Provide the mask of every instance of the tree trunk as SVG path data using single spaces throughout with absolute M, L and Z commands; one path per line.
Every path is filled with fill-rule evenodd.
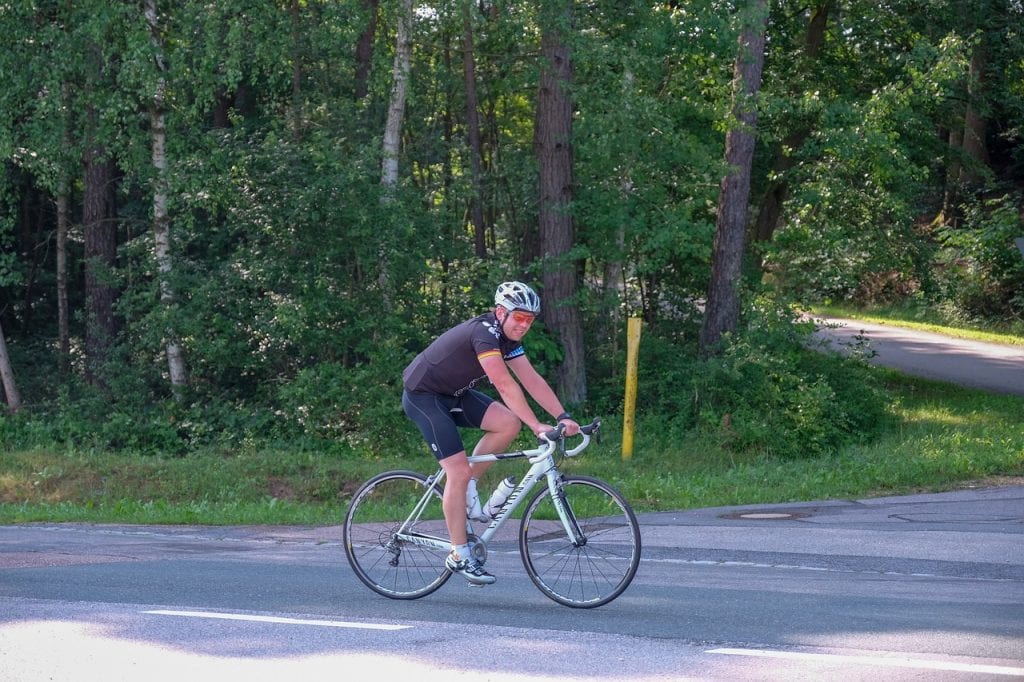
M 55 199 L 57 224 L 56 229 L 56 282 L 58 306 L 59 371 L 65 376 L 70 375 L 71 365 L 67 257 L 67 241 L 69 226 L 69 205 L 71 189 L 71 177 L 66 165 L 62 165 Z M 62 142 L 65 149 L 72 149 L 72 133 L 70 112 L 72 107 L 71 87 L 69 81 L 65 80 L 61 84 L 62 116 Z
M 463 6 L 464 18 L 464 68 L 467 105 L 467 133 L 470 156 L 472 194 L 470 215 L 474 230 L 476 256 L 481 259 L 487 258 L 486 235 L 482 199 L 482 151 L 476 83 L 473 29 L 470 2 Z
M 151 106 L 151 126 L 152 160 L 155 178 L 153 190 L 153 213 L 154 255 L 157 262 L 161 303 L 168 313 L 174 306 L 175 295 L 171 282 L 172 265 L 170 223 L 167 202 L 168 197 L 165 110 L 165 80 L 163 75 L 166 69 L 155 0 L 145 0 L 145 15 L 149 23 L 157 68 L 161 73 Z M 165 332 L 167 337 L 166 348 L 170 381 L 173 390 L 177 396 L 188 380 L 182 349 L 172 326 L 168 325 Z
M 56 243 L 56 267 L 58 310 L 59 365 L 62 374 L 70 373 L 70 339 L 68 293 L 67 260 L 68 209 L 68 181 L 62 181 L 58 190 L 56 201 L 57 222 Z
M 355 54 L 356 65 L 355 70 L 355 100 L 362 100 L 368 93 L 368 84 L 372 61 L 374 38 L 377 23 L 379 0 L 362 0 L 364 12 L 368 15 L 366 27 L 358 39 Z
M 738 286 L 745 247 L 746 216 L 757 119 L 756 99 L 759 91 L 764 60 L 765 32 L 768 10 L 768 0 L 750 0 L 743 13 L 742 28 L 734 71 L 733 90 L 735 123 L 727 133 L 725 159 L 730 170 L 721 183 L 709 287 L 700 339 L 700 353 L 705 356 L 714 352 L 724 333 L 735 331 L 738 325 L 740 306 Z
M 946 171 L 945 185 L 943 201 L 943 220 L 945 224 L 955 226 L 957 222 L 961 173 L 962 165 L 959 159 L 963 151 L 963 127 L 955 127 L 948 132 L 948 144 L 950 148 L 950 161 Z
M 398 182 L 399 158 L 401 137 L 405 107 L 407 85 L 411 68 L 411 25 L 413 13 L 413 0 L 402 0 L 398 21 L 391 96 L 385 126 L 382 149 L 382 183 L 384 190 L 382 198 L 385 203 L 393 201 Z M 390 282 L 388 274 L 389 252 L 386 235 L 382 234 L 378 249 L 379 261 L 379 270 L 377 280 L 385 307 L 390 305 Z
M 772 176 L 776 179 L 770 180 L 759 209 L 754 230 L 754 237 L 757 241 L 766 242 L 772 239 L 781 217 L 783 205 L 789 193 L 789 183 L 785 173 L 795 165 L 794 155 L 803 145 L 814 128 L 808 123 L 798 124 L 797 128 L 788 134 L 776 150 L 772 166 Z M 812 63 L 819 58 L 823 44 L 829 13 L 833 5 L 833 0 L 826 0 L 812 10 L 804 42 L 804 61 L 808 77 L 812 79 L 816 76 Z
M 964 119 L 963 150 L 972 163 L 963 166 L 961 173 L 962 184 L 979 184 L 983 177 L 981 170 L 989 165 L 989 156 L 986 143 L 987 121 L 978 111 L 982 104 L 984 85 L 984 71 L 986 64 L 986 52 L 984 43 L 980 41 L 973 46 L 968 83 L 968 96 Z
M 112 283 L 111 272 L 116 262 L 116 214 L 115 197 L 116 169 L 114 162 L 105 157 L 105 149 L 91 142 L 87 148 L 84 161 L 85 170 L 83 208 L 86 311 L 86 379 L 95 386 L 104 386 L 103 367 L 107 361 L 117 331 L 114 310 L 117 292 Z M 95 112 L 90 112 L 89 117 L 95 120 Z
M 810 129 L 803 129 L 787 136 L 777 150 L 772 165 L 772 178 L 769 182 L 758 211 L 753 232 L 754 240 L 761 242 L 771 241 L 781 219 L 783 206 L 789 193 L 789 183 L 785 173 L 796 164 L 792 155 L 804 142 L 809 134 Z
M 560 342 L 563 350 L 563 360 L 558 369 L 558 393 L 566 404 L 578 404 L 585 401 L 587 393 L 582 330 L 577 300 L 577 271 L 568 254 L 574 245 L 574 227 L 569 207 L 573 195 L 572 120 L 573 108 L 569 89 L 572 79 L 572 63 L 565 33 L 572 24 L 571 0 L 565 0 L 558 11 L 552 13 L 542 29 L 542 54 L 535 131 L 535 145 L 539 168 L 539 219 L 542 248 L 546 257 L 544 271 L 545 320 Z
M 393 67 L 393 79 L 390 102 L 385 127 L 383 142 L 382 183 L 385 188 L 385 195 L 391 195 L 398 184 L 398 167 L 401 135 L 405 106 L 407 84 L 411 66 L 411 51 L 410 24 L 412 20 L 413 0 L 402 0 L 398 21 L 395 57 Z
M 5 339 L 2 328 L 0 326 L 0 378 L 6 398 L 9 413 L 15 413 L 20 409 L 22 404 L 21 397 L 16 385 L 14 373 L 10 360 Z

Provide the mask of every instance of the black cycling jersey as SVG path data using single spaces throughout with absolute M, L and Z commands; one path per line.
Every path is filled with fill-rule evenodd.
M 403 372 L 404 388 L 410 392 L 426 392 L 454 396 L 459 396 L 486 377 L 480 362 L 481 358 L 499 354 L 505 361 L 524 355 L 525 351 L 521 343 L 507 338 L 501 331 L 495 313 L 489 312 L 455 326 L 440 336 L 415 358 Z

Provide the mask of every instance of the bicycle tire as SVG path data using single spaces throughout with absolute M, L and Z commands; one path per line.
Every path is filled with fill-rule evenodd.
M 567 476 L 560 479 L 559 492 L 574 515 L 586 542 L 575 547 L 558 516 L 548 486 L 543 487 L 528 503 L 521 522 L 519 533 L 520 551 L 526 571 L 537 588 L 548 597 L 565 606 L 576 608 L 593 608 L 607 604 L 621 595 L 634 578 L 640 562 L 641 540 L 637 519 L 629 504 L 618 491 L 600 479 L 584 476 Z
M 406 600 L 421 598 L 440 588 L 452 574 L 444 565 L 447 552 L 395 539 L 395 533 L 411 512 L 426 490 L 427 478 L 417 472 L 396 470 L 382 473 L 365 482 L 352 498 L 343 527 L 343 542 L 347 558 L 357 577 L 373 591 L 388 598 Z M 409 529 L 425 534 L 448 538 L 441 502 L 443 491 L 435 486 L 431 499 L 416 525 Z

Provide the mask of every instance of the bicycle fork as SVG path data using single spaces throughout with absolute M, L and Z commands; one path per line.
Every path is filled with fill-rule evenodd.
M 564 479 L 560 472 L 554 472 L 548 471 L 548 485 L 551 498 L 557 513 L 572 543 L 573 547 L 578 548 L 587 544 L 587 538 L 581 528 L 565 494 Z

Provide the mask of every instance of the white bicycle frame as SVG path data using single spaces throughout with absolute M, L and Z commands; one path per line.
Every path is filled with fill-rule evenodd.
M 567 507 L 559 489 L 559 471 L 554 460 L 555 449 L 560 444 L 565 447 L 564 437 L 554 440 L 544 437 L 546 443 L 533 449 L 507 453 L 475 455 L 466 458 L 470 463 L 487 462 L 524 457 L 529 459 L 531 467 L 509 496 L 506 502 L 485 530 L 477 538 L 486 546 L 504 523 L 519 506 L 542 477 L 546 477 L 550 494 L 559 518 L 575 547 L 586 542 L 573 514 Z M 445 471 L 441 469 L 427 480 L 427 489 L 406 520 L 395 534 L 396 539 L 445 551 L 450 548 L 450 540 L 434 536 L 406 530 L 416 524 L 431 498 L 433 491 L 443 482 Z M 589 445 L 592 435 L 581 432 L 583 440 L 575 448 L 563 450 L 565 455 L 571 457 L 577 455 Z M 472 525 L 467 518 L 467 531 L 472 534 Z

